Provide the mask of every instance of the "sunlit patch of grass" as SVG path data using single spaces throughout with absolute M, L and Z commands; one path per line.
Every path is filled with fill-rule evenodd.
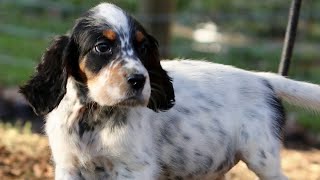
M 44 151 L 48 151 L 48 143 L 47 139 L 43 136 L 42 135 L 34 134 L 31 131 L 31 123 L 26 122 L 26 124 L 22 126 L 22 125 L 18 123 L 14 125 L 13 125 L 9 123 L 0 123 L 0 145 L 5 146 L 9 151 L 14 152 L 22 152 L 30 156 L 35 156 L 40 154 Z

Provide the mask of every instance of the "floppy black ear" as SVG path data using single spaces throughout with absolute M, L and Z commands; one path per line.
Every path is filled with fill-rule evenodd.
M 160 63 L 160 59 L 157 40 L 153 37 L 149 35 L 148 36 L 149 46 L 150 46 L 147 53 L 147 60 L 145 64 L 146 68 L 148 71 L 150 79 L 151 87 L 151 95 L 148 106 L 151 109 L 157 112 L 160 111 L 164 111 L 169 109 L 174 106 L 175 101 L 174 88 L 173 90 L 172 80 L 167 73 L 162 67 Z
M 66 86 L 68 73 L 67 72 L 66 63 L 63 57 L 64 50 L 67 45 L 69 40 L 69 36 L 60 36 L 55 38 L 51 45 L 47 49 L 45 53 L 43 54 L 41 62 L 37 67 L 35 73 L 27 83 L 20 88 L 20 93 L 22 93 L 30 104 L 37 115 L 45 115 L 54 109 L 60 102 L 66 92 Z

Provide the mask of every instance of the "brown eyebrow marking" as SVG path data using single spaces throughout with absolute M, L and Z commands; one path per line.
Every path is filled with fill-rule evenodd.
M 89 80 L 94 78 L 95 76 L 95 74 L 86 68 L 86 63 L 87 59 L 86 57 L 82 59 L 79 65 L 79 74 L 81 77 L 85 82 Z
M 104 30 L 103 32 L 103 36 L 105 36 L 108 40 L 113 41 L 115 40 L 117 36 L 115 32 L 109 29 L 108 30 Z
M 136 38 L 137 42 L 142 42 L 144 40 L 145 36 L 144 35 L 141 31 L 137 31 L 136 34 Z

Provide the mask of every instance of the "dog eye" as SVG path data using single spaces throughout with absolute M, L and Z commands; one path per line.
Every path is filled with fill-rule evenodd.
M 103 53 L 110 54 L 112 53 L 112 49 L 110 45 L 109 47 L 109 45 L 105 43 L 101 43 L 97 45 L 94 47 L 94 50 L 98 53 Z

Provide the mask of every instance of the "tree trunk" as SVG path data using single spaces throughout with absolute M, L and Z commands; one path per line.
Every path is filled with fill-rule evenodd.
M 140 14 L 140 20 L 149 33 L 155 37 L 158 40 L 159 44 L 160 56 L 163 58 L 168 58 L 170 54 L 171 25 L 173 17 L 172 17 L 175 7 L 175 0 L 140 0 L 139 8 Z

